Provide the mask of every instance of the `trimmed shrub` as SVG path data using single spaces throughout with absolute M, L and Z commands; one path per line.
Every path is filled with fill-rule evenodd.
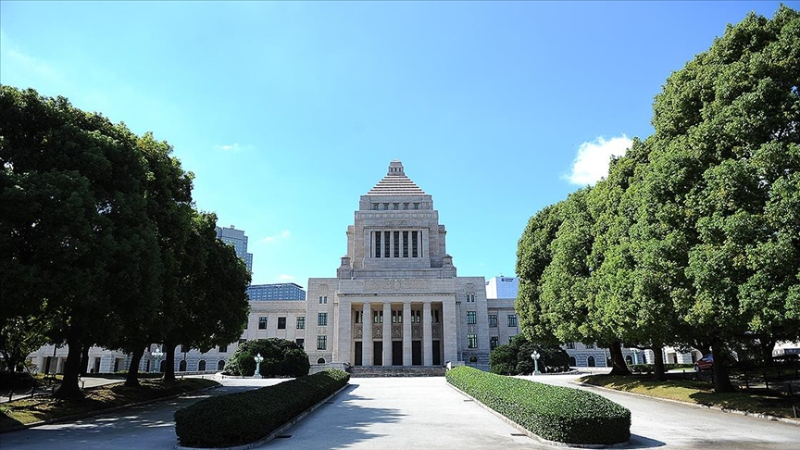
M 276 377 L 280 376 L 297 377 L 308 375 L 310 366 L 307 354 L 296 342 L 277 338 L 250 340 L 240 344 L 232 356 L 225 365 L 224 372 L 236 376 L 253 376 L 256 366 L 254 358 L 259 353 L 264 359 L 260 366 L 260 375 L 267 377 Z
M 630 437 L 631 414 L 629 410 L 603 397 L 593 393 L 571 388 L 548 385 L 521 379 L 504 377 L 464 366 L 447 371 L 446 378 L 448 382 L 519 425 L 544 439 L 571 444 L 595 444 L 610 445 L 629 441 Z
M 182 446 L 201 447 L 226 447 L 246 444 L 259 440 L 347 384 L 350 375 L 340 370 L 327 370 L 312 375 L 251 391 L 211 397 L 174 412 L 175 430 Z

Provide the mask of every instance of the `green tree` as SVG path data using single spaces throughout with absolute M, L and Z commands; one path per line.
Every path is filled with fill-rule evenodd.
M 260 366 L 260 375 L 267 377 L 287 376 L 292 377 L 298 377 L 307 375 L 310 368 L 309 360 L 305 350 L 293 341 L 276 338 L 268 338 L 248 341 L 240 345 L 226 364 L 224 372 L 239 376 L 253 376 L 256 367 L 255 356 L 259 354 L 264 358 Z
M 53 321 L 45 333 L 50 341 L 66 341 L 69 347 L 62 385 L 54 394 L 61 398 L 82 396 L 78 384 L 81 348 L 87 342 L 105 343 L 113 338 L 123 320 L 118 313 L 125 303 L 133 301 L 152 288 L 159 269 L 158 258 L 154 256 L 155 230 L 147 216 L 145 193 L 147 170 L 135 145 L 134 135 L 121 124 L 116 126 L 102 116 L 77 110 L 63 96 L 55 99 L 41 97 L 33 90 L 21 91 L 3 85 L 0 89 L 0 124 L 2 172 L 0 202 L 2 206 L 1 238 L 4 305 L 31 302 L 24 306 L 16 306 L 4 312 L 3 323 L 10 317 L 28 317 L 41 307 Z

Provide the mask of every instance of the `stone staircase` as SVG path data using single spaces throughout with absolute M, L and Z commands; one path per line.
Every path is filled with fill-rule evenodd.
M 445 366 L 357 366 L 353 366 L 349 370 L 352 378 L 363 377 L 412 377 L 435 376 L 444 376 L 446 371 Z

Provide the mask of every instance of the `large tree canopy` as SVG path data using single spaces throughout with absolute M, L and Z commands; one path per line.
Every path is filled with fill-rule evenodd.
M 519 244 L 517 268 L 521 283 L 518 303 L 524 332 L 534 338 L 552 334 L 560 340 L 613 339 L 656 349 L 665 344 L 711 346 L 715 355 L 715 390 L 732 390 L 723 363 L 728 350 L 747 340 L 759 339 L 768 355 L 776 339 L 796 339 L 800 334 L 800 101 L 800 15 L 783 5 L 771 20 L 751 14 L 714 41 L 713 46 L 670 76 L 654 103 L 653 134 L 644 141 L 637 140 L 625 156 L 611 162 L 609 177 L 593 188 L 582 190 L 531 218 Z

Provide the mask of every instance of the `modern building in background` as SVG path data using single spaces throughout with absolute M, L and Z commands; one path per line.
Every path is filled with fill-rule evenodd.
M 247 252 L 248 246 L 248 239 L 243 230 L 236 230 L 233 224 L 229 228 L 221 227 L 216 227 L 217 236 L 223 241 L 233 246 L 237 255 L 245 262 L 248 272 L 252 273 L 253 254 Z
M 289 300 L 306 300 L 306 293 L 302 287 L 294 283 L 279 283 L 275 284 L 270 284 L 252 285 L 248 287 L 247 291 L 250 301 L 266 301 Z

